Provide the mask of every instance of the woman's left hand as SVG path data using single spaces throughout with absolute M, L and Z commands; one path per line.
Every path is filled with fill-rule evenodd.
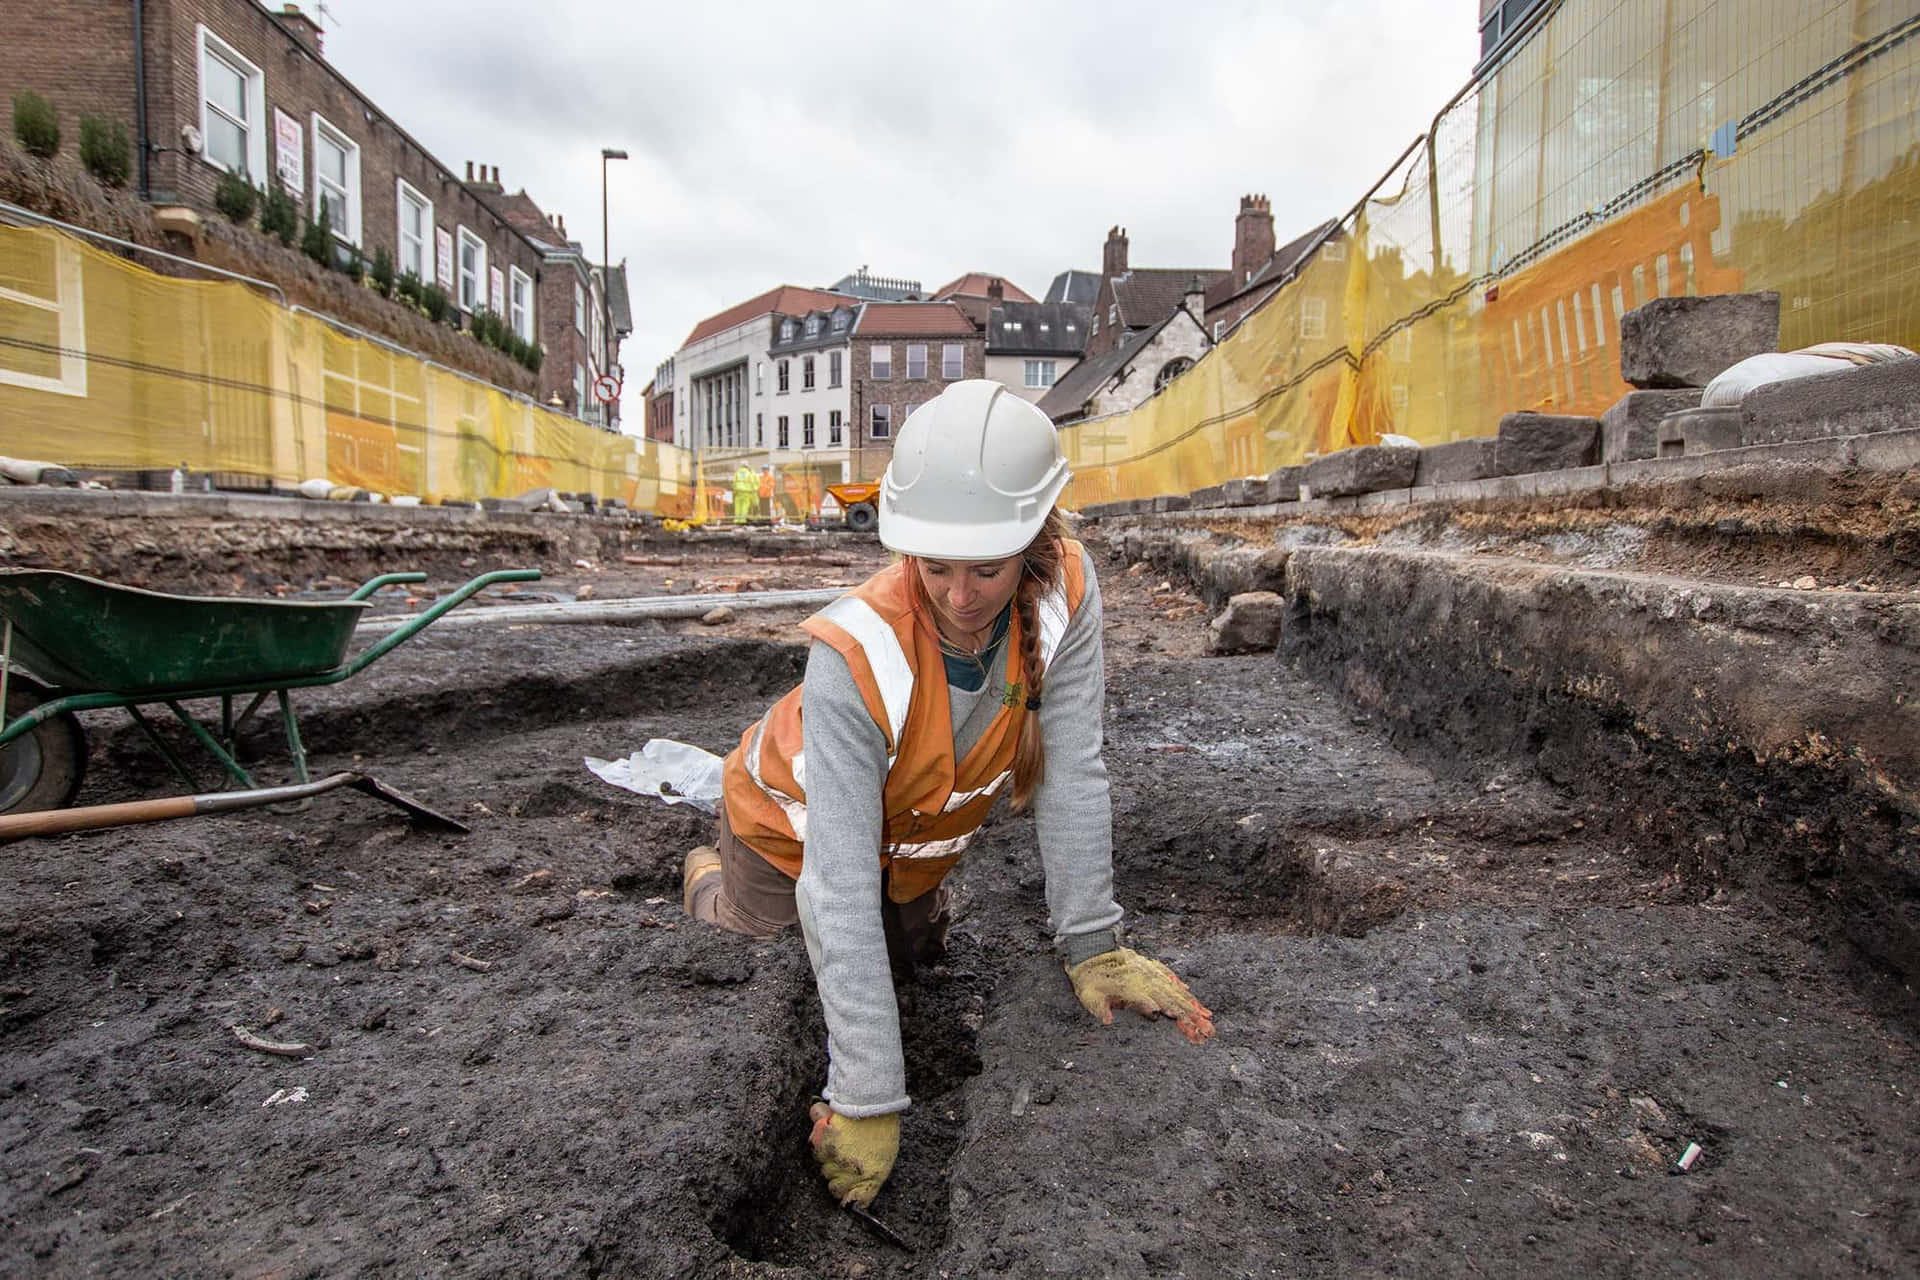
M 1131 1008 L 1148 1017 L 1168 1015 L 1191 1042 L 1198 1044 L 1214 1035 L 1211 1012 L 1166 965 L 1127 948 L 1118 948 L 1090 958 L 1066 970 L 1082 1006 L 1103 1023 L 1111 1025 L 1113 1008 Z

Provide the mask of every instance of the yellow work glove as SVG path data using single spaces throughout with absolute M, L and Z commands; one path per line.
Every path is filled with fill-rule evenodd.
M 892 1170 L 899 1148 L 900 1120 L 898 1112 L 859 1118 L 841 1115 L 824 1102 L 815 1102 L 808 1113 L 813 1122 L 809 1141 L 832 1194 L 843 1204 L 869 1207 Z
M 1066 969 L 1080 1003 L 1103 1024 L 1111 1025 L 1113 1008 L 1131 1008 L 1148 1017 L 1170 1016 L 1190 1041 L 1197 1044 L 1214 1035 L 1211 1012 L 1195 998 L 1187 986 L 1167 966 L 1127 948 L 1116 948 Z

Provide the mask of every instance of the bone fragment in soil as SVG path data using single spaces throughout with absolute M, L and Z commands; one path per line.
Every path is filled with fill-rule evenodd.
M 315 1046 L 301 1042 L 276 1041 L 264 1038 L 237 1024 L 231 1024 L 228 1028 L 240 1044 L 255 1051 L 277 1056 L 299 1058 L 311 1057 L 317 1050 Z
M 494 966 L 495 962 L 480 959 L 455 950 L 450 952 L 450 959 L 452 963 L 475 972 L 484 973 L 490 971 Z

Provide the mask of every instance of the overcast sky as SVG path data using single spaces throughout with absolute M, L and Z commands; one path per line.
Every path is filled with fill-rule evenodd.
M 524 188 L 598 259 L 601 245 L 601 147 L 625 148 L 632 158 L 609 166 L 611 259 L 629 262 L 636 331 L 625 347 L 628 428 L 639 429 L 639 391 L 701 318 L 781 283 L 822 286 L 861 266 L 935 287 L 970 269 L 1000 273 L 1038 298 L 1061 269 L 1097 270 L 1107 227 L 1128 227 L 1134 266 L 1225 267 L 1240 195 L 1265 191 L 1282 241 L 1346 210 L 1468 77 L 1477 51 L 1477 0 L 1076 0 L 982 0 L 942 7 L 848 0 L 828 5 L 800 3 L 436 0 L 326 0 L 328 59 L 457 175 L 468 160 L 498 166 L 507 191 Z

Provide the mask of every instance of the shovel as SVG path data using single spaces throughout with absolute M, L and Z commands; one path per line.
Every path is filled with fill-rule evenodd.
M 368 794 L 402 808 L 416 827 L 465 834 L 469 828 L 362 773 L 347 771 L 302 784 L 6 815 L 0 815 L 0 844 L 27 837 L 97 829 L 239 810 L 304 799 L 345 786 Z

